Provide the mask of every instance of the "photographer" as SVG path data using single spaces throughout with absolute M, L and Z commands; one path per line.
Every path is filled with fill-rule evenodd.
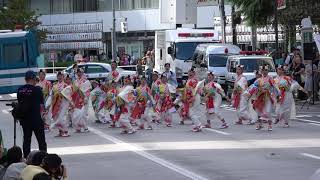
M 22 180 L 33 180 L 34 176 L 41 173 L 46 173 L 46 174 L 51 176 L 53 180 L 58 180 L 62 179 L 63 180 L 67 180 L 67 174 L 66 169 L 62 164 L 62 160 L 58 155 L 54 154 L 48 154 L 43 160 L 43 161 L 40 166 L 36 166 L 32 165 L 27 166 L 22 172 L 21 176 Z
M 19 108 L 21 112 L 18 112 L 21 114 L 20 123 L 23 129 L 23 151 L 25 159 L 29 155 L 31 142 L 32 132 L 34 132 L 38 142 L 39 146 L 39 150 L 47 152 L 47 145 L 45 140 L 44 123 L 41 117 L 41 107 L 44 103 L 42 91 L 39 87 L 36 87 L 36 73 L 32 71 L 28 71 L 25 75 L 26 84 L 18 89 L 17 95 Z

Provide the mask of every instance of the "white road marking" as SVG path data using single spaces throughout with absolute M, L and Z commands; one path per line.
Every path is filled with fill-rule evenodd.
M 0 96 L 0 100 L 2 97 L 3 96 Z
M 157 157 L 149 153 L 145 152 L 144 148 L 139 146 L 130 144 L 123 141 L 114 137 L 108 135 L 94 128 L 90 127 L 90 131 L 105 139 L 110 141 L 116 144 L 122 144 L 126 146 L 130 151 L 134 152 L 139 155 L 156 163 L 163 166 L 168 168 L 182 175 L 191 179 L 198 180 L 208 180 L 208 179 L 192 172 L 176 165 L 163 159 Z
M 313 116 L 307 115 L 296 115 L 297 118 L 303 118 L 304 117 L 311 118 Z
M 307 123 L 312 125 L 319 126 L 320 128 L 320 124 L 312 123 Z
M 311 123 L 320 124 L 320 122 L 318 121 L 307 120 L 305 119 L 295 118 L 295 119 L 300 121 L 307 122 Z
M 300 148 L 320 148 L 320 138 L 308 139 L 309 138 L 299 139 L 275 139 L 263 140 L 259 139 L 245 140 L 228 140 L 206 141 L 187 141 L 165 142 L 156 142 L 134 143 L 127 143 L 106 134 L 98 130 L 91 128 L 90 131 L 105 139 L 116 144 L 105 144 L 82 146 L 59 147 L 53 148 L 49 148 L 48 151 L 50 153 L 56 153 L 62 155 L 68 155 L 91 154 L 99 153 L 118 152 L 123 152 L 132 151 L 142 156 L 153 161 L 154 154 L 152 155 L 145 152 L 149 151 L 188 150 L 224 150 L 241 149 L 245 150 L 262 149 L 277 149 Z M 161 159 L 160 162 L 165 161 Z M 154 158 L 158 159 L 157 157 Z
M 229 133 L 217 130 L 209 128 L 203 128 L 203 130 L 207 130 L 213 132 L 224 135 L 231 135 L 231 133 Z
M 305 153 L 301 153 L 301 155 L 315 159 L 320 160 L 320 156 L 312 155 L 314 154 Z
M 17 98 L 17 94 L 15 93 L 11 93 L 13 94 L 8 94 L 13 98 Z

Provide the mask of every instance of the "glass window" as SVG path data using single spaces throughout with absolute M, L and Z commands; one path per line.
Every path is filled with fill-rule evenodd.
M 269 71 L 271 72 L 275 72 L 275 68 L 273 63 L 271 59 L 263 58 L 259 59 L 242 59 L 240 60 L 240 64 L 244 66 L 244 72 L 253 72 L 258 69 L 260 68 L 260 66 L 268 65 L 269 67 Z
M 226 65 L 226 61 L 227 63 L 228 56 L 224 55 L 220 54 L 222 55 L 216 54 L 210 54 L 209 57 L 209 66 L 212 67 L 225 67 Z
M 101 11 L 111 11 L 112 9 L 112 0 L 99 0 L 97 1 L 98 3 L 98 10 Z M 120 1 L 118 0 L 114 0 L 115 5 L 115 9 L 118 10 L 119 10 L 119 5 Z
M 73 6 L 73 12 L 84 12 L 97 11 L 98 9 L 98 1 L 96 0 L 73 0 Z M 69 0 L 71 1 L 72 1 L 72 0 Z
M 73 0 L 51 0 L 51 13 L 55 14 L 64 13 L 71 13 L 73 10 Z
M 143 9 L 147 6 L 145 4 L 145 0 L 136 0 L 132 1 L 134 2 L 134 7 L 133 5 L 134 9 Z
M 27 62 L 26 61 L 25 57 L 24 52 L 23 44 L 21 43 L 19 44 L 15 44 L 5 45 L 3 46 L 4 60 L 5 65 L 15 65 L 23 63 Z
M 159 8 L 159 0 L 145 0 L 146 4 L 146 8 Z
M 196 48 L 199 44 L 202 44 L 206 42 L 179 42 L 181 43 L 176 43 L 176 58 L 179 60 L 188 60 L 193 58 L 193 55 Z
M 133 2 L 135 1 L 131 0 L 120 0 L 120 10 L 128 10 L 133 9 Z
M 36 11 L 37 13 L 44 14 L 50 14 L 50 0 L 30 0 L 30 5 L 31 9 Z
M 103 67 L 98 65 L 89 65 L 88 67 L 87 65 L 86 73 L 90 74 L 91 73 L 103 73 L 108 71 Z

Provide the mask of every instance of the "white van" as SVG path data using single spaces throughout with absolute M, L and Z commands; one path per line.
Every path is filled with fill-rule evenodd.
M 212 72 L 215 74 L 216 78 L 215 80 L 226 90 L 226 84 L 225 82 L 227 70 L 226 66 L 227 60 L 230 56 L 239 55 L 240 51 L 241 51 L 239 47 L 231 44 L 211 43 L 207 43 L 209 44 L 202 44 L 198 45 L 194 53 L 193 57 L 193 61 L 195 66 L 200 65 L 205 68 L 208 70 L 206 71 Z
M 268 65 L 269 67 L 269 75 L 273 77 L 276 77 L 276 70 L 275 65 L 272 58 L 267 56 L 259 55 L 238 55 L 234 56 L 230 56 L 227 62 L 227 66 L 226 66 L 228 73 L 227 71 L 226 80 L 226 84 L 227 84 L 232 87 L 236 79 L 236 68 L 239 64 L 244 66 L 244 75 L 247 79 L 248 81 L 254 78 L 255 78 L 255 71 L 259 70 L 260 65 L 261 66 Z

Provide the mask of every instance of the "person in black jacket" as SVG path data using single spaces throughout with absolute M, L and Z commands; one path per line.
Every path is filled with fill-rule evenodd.
M 45 138 L 44 123 L 41 117 L 41 109 L 43 109 L 44 101 L 42 92 L 40 88 L 35 86 L 36 84 L 36 73 L 32 71 L 28 71 L 25 75 L 26 84 L 18 89 L 17 98 L 19 103 L 23 110 L 23 118 L 20 119 L 20 123 L 23 129 L 23 151 L 25 159 L 29 155 L 31 142 L 32 133 L 33 131 L 35 135 L 39 146 L 39 150 L 47 152 L 47 146 Z

